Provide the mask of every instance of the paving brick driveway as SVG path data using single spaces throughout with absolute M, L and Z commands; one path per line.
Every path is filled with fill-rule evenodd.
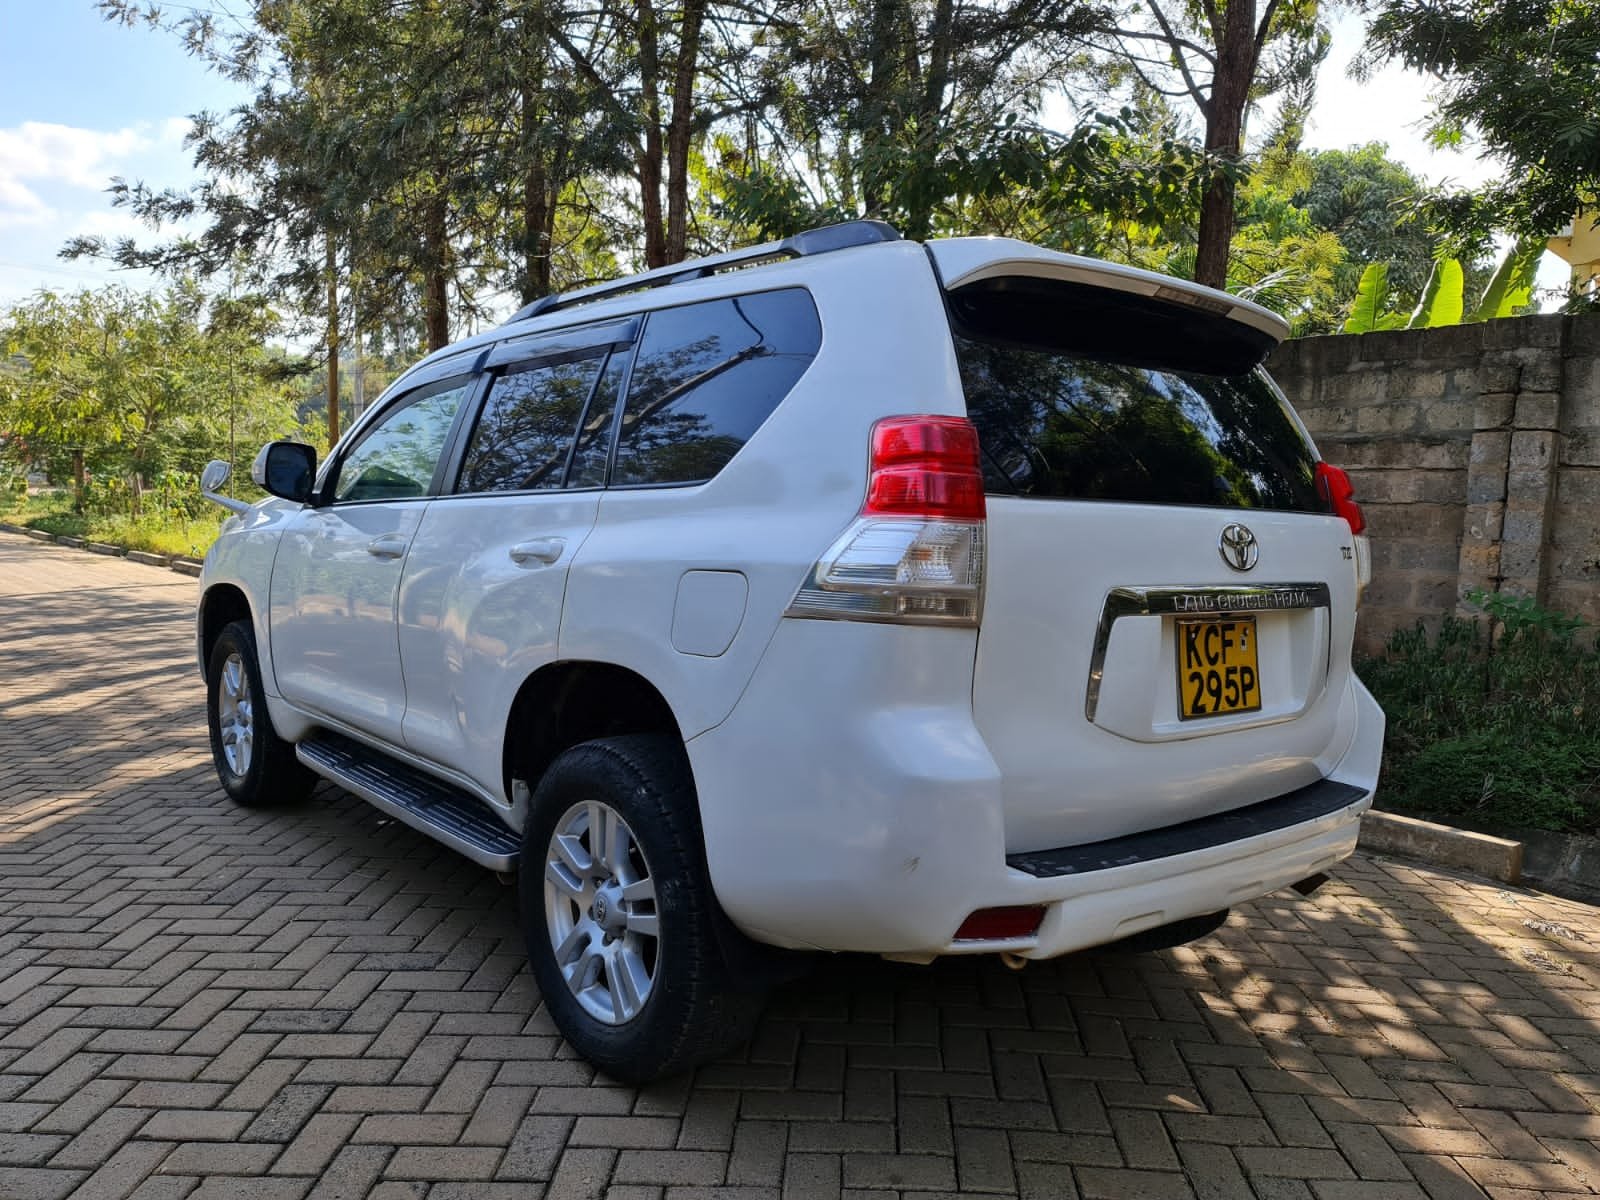
M 1281 894 L 1239 912 L 1219 936 L 1163 956 L 1082 955 L 1013 975 L 997 964 L 950 962 L 923 969 L 844 959 L 780 993 L 748 1051 L 685 1080 L 638 1092 L 601 1081 L 555 1037 L 524 967 L 509 894 L 492 876 L 328 787 L 302 808 L 258 813 L 233 808 L 212 783 L 190 627 L 193 580 L 0 534 L 0 1200 L 208 1197 L 509 1197 L 566 1200 L 873 1200 L 954 1191 L 1033 1197 L 1384 1198 L 1529 1197 L 1600 1190 L 1600 920 L 1586 907 L 1388 863 L 1355 860 L 1313 902 Z

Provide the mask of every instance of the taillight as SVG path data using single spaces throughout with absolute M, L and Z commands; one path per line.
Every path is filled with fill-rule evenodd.
M 1342 469 L 1325 462 L 1318 462 L 1315 469 L 1315 484 L 1318 494 L 1332 513 L 1346 521 L 1352 534 L 1352 552 L 1356 566 L 1358 597 L 1371 580 L 1371 560 L 1368 539 L 1364 536 L 1365 520 L 1361 507 L 1354 498 L 1354 489 L 1348 474 Z
M 976 430 L 967 419 L 939 415 L 884 418 L 872 428 L 867 490 L 860 514 L 815 566 L 788 610 L 790 616 L 975 626 L 980 614 L 985 536 L 985 501 Z
M 1360 505 L 1354 500 L 1354 488 L 1347 473 L 1342 469 L 1326 462 L 1318 462 L 1315 469 L 1315 485 L 1319 495 L 1334 514 L 1344 519 L 1350 527 L 1352 534 L 1359 535 L 1365 530 L 1365 520 Z
M 986 511 L 976 428 L 965 418 L 925 416 L 891 418 L 879 421 L 872 431 L 872 456 L 866 500 L 862 510 L 864 516 L 910 516 L 959 520 L 984 520 Z

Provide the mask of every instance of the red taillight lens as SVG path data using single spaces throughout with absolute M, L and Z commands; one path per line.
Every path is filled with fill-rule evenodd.
M 873 427 L 871 467 L 863 515 L 904 516 L 953 520 L 983 520 L 986 512 L 977 433 L 970 421 L 960 417 L 914 416 L 882 419 Z
M 1360 535 L 1365 529 L 1364 515 L 1360 506 L 1354 499 L 1354 490 L 1348 474 L 1340 468 L 1325 462 L 1318 462 L 1315 471 L 1315 484 L 1319 495 L 1334 514 L 1346 520 L 1353 535 Z
M 958 941 L 984 941 L 1007 940 L 1030 937 L 1036 933 L 1042 921 L 1045 911 L 1043 906 L 1004 906 L 976 910 L 964 921 L 954 937 Z

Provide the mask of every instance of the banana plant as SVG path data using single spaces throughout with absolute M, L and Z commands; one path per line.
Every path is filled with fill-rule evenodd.
M 1416 308 L 1408 315 L 1392 310 L 1387 263 L 1373 263 L 1363 271 L 1350 314 L 1343 327 L 1346 334 L 1403 328 L 1418 329 L 1497 319 L 1514 315 L 1531 304 L 1535 277 L 1546 242 L 1543 238 L 1527 237 L 1516 242 L 1500 262 L 1478 302 L 1469 309 L 1464 298 L 1464 269 L 1457 258 L 1436 261 Z

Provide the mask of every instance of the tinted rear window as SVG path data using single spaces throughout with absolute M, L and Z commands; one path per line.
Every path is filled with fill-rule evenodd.
M 821 341 L 820 322 L 811 296 L 803 289 L 788 289 L 693 304 L 649 313 L 633 368 L 610 483 L 627 485 L 696 482 L 714 477 L 786 396 L 816 357 Z
M 1229 374 L 1195 369 L 1194 328 L 1180 345 L 1164 341 L 1155 326 L 1136 354 L 1086 337 L 1075 305 L 1059 294 L 1047 318 L 1035 310 L 1024 343 L 1000 336 L 999 321 L 961 319 L 979 316 L 970 296 L 952 306 L 957 316 L 956 348 L 969 414 L 979 432 L 988 492 L 1036 498 L 1082 499 L 1323 512 L 1314 484 L 1315 456 L 1277 390 L 1258 366 L 1254 347 L 1232 347 Z M 1063 331 L 1056 345 L 1042 344 L 1049 326 Z M 1129 343 L 1130 333 L 1124 329 L 1118 342 Z

